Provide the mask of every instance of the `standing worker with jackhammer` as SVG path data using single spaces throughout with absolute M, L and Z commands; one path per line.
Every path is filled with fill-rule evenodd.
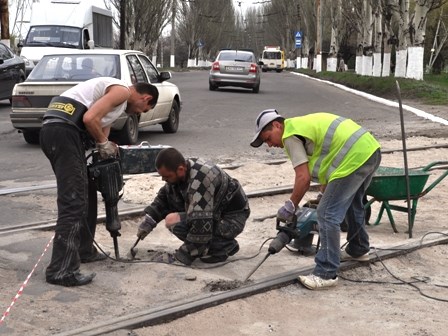
M 174 258 L 186 265 L 191 265 L 194 260 L 198 258 L 203 262 L 208 263 L 222 262 L 239 251 L 239 245 L 235 238 L 243 231 L 246 221 L 250 214 L 248 199 L 238 181 L 214 164 L 197 159 L 185 159 L 181 153 L 174 148 L 166 148 L 158 153 L 155 163 L 158 173 L 166 183 L 159 191 L 156 197 L 150 205 L 145 208 L 145 218 L 138 228 L 137 235 L 139 239 L 144 239 L 156 226 L 164 218 L 166 227 L 184 243 L 175 251 Z
M 292 162 L 295 173 L 294 187 L 289 200 L 278 210 L 277 221 L 290 222 L 294 220 L 298 205 L 309 188 L 311 179 L 326 187 L 317 207 L 317 218 L 321 246 L 315 257 L 316 265 L 311 275 L 299 276 L 299 281 L 308 289 L 321 289 L 334 286 L 338 283 L 337 273 L 341 260 L 369 261 L 369 239 L 365 226 L 365 216 L 363 202 L 363 197 L 381 160 L 380 145 L 371 134 L 353 121 L 330 113 L 315 113 L 299 117 L 284 119 L 274 108 L 260 112 L 256 120 L 255 136 L 250 145 L 256 148 L 265 143 L 270 147 L 282 147 Z M 345 251 L 340 251 L 340 225 L 343 221 L 346 216 L 348 223 L 347 244 Z M 270 253 L 278 252 L 290 240 L 280 239 L 278 244 L 273 244 Z
M 80 286 L 90 283 L 94 277 L 95 273 L 84 275 L 79 271 L 80 263 L 94 262 L 106 259 L 108 255 L 98 252 L 93 243 L 96 226 L 96 188 L 88 178 L 87 165 L 85 152 L 94 141 L 101 160 L 117 156 L 118 148 L 116 144 L 108 140 L 111 124 L 124 112 L 131 114 L 139 114 L 147 112 L 156 105 L 158 98 L 158 89 L 149 83 L 138 83 L 129 87 L 125 82 L 114 78 L 100 77 L 78 84 L 52 100 L 44 116 L 43 125 L 40 135 L 41 148 L 49 160 L 56 177 L 57 185 L 57 194 L 58 216 L 55 232 L 51 261 L 46 270 L 46 279 L 48 283 L 65 286 Z

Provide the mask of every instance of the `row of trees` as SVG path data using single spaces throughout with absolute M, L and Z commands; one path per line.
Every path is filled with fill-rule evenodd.
M 186 65 L 187 61 L 195 59 L 212 60 L 221 48 L 250 48 L 260 55 L 265 45 L 277 45 L 282 47 L 290 60 L 295 60 L 300 67 L 312 67 L 318 71 L 324 70 L 335 71 L 341 59 L 360 75 L 389 76 L 392 68 L 396 77 L 423 78 L 424 64 L 439 71 L 443 70 L 448 54 L 448 49 L 446 45 L 448 20 L 448 0 L 254 0 L 249 10 L 243 11 L 238 0 L 104 0 L 105 5 L 116 13 L 116 26 L 121 34 L 117 35 L 117 47 L 141 50 L 158 57 L 158 63 L 164 63 L 160 56 L 171 59 L 171 65 Z M 295 35 L 299 30 L 302 34 L 302 48 L 295 48 Z
M 130 18 L 126 24 L 127 43 L 128 47 L 154 52 L 159 44 L 162 32 L 170 23 L 175 22 L 171 42 L 163 44 L 169 47 L 171 54 L 176 53 L 179 61 L 198 58 L 212 60 L 220 48 L 251 48 L 259 55 L 265 45 L 278 45 L 287 51 L 288 58 L 296 60 L 303 67 L 313 66 L 317 71 L 324 69 L 335 72 L 341 58 L 353 66 L 357 74 L 379 76 L 389 76 L 392 68 L 396 77 L 423 78 L 424 64 L 436 65 L 438 71 L 442 68 L 447 55 L 447 48 L 443 46 L 447 36 L 448 6 L 445 0 L 318 0 L 311 1 L 287 0 L 254 1 L 253 5 L 245 12 L 233 0 L 183 0 L 112 0 L 115 7 L 118 11 L 121 3 L 126 3 L 126 17 Z M 299 50 L 295 48 L 295 35 L 297 31 L 302 31 L 302 46 Z M 434 62 L 438 57 L 440 62 Z M 139 20 L 134 19 L 138 14 Z M 444 6 L 446 15 L 443 15 Z

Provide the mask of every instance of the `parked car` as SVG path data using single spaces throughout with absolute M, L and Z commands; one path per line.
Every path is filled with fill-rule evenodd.
M 252 89 L 254 93 L 258 93 L 260 88 L 261 76 L 260 66 L 263 62 L 258 62 L 253 52 L 248 50 L 221 50 L 212 65 L 209 75 L 209 89 L 213 91 L 220 87 L 231 86 L 247 88 Z
M 129 85 L 139 82 L 148 82 L 157 86 L 159 93 L 158 103 L 155 108 L 139 116 L 123 114 L 112 126 L 111 138 L 119 144 L 136 144 L 140 128 L 160 123 L 165 133 L 176 133 L 179 125 L 179 116 L 181 109 L 181 97 L 177 86 L 168 81 L 171 77 L 171 72 L 159 72 L 146 55 L 140 51 L 105 49 L 81 50 L 68 49 L 57 54 L 45 55 L 34 68 L 24 82 L 17 84 L 14 88 L 12 98 L 12 110 L 10 117 L 13 126 L 22 133 L 26 142 L 32 144 L 37 144 L 44 114 L 51 99 L 77 84 L 92 78 L 101 76 L 118 78 L 124 81 Z
M 14 87 L 16 83 L 19 83 L 24 81 L 26 77 L 25 68 L 25 63 L 23 59 L 19 56 L 15 55 L 11 49 L 6 45 L 0 41 L 0 100 L 7 99 L 11 100 L 12 92 Z

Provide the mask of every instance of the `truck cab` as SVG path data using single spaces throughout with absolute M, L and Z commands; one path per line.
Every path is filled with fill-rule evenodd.
M 286 67 L 284 51 L 282 50 L 280 46 L 265 46 L 260 60 L 263 62 L 262 71 L 265 72 L 273 70 L 277 72 L 282 72 L 285 67 Z
M 17 45 L 21 50 L 21 56 L 27 57 L 31 64 L 27 68 L 27 76 L 44 54 L 57 53 L 61 48 L 82 49 L 93 49 L 94 47 L 113 48 L 113 17 L 111 11 L 91 5 L 90 1 L 86 0 L 45 0 L 38 2 L 33 2 L 31 10 L 31 14 L 30 27 L 25 40 Z

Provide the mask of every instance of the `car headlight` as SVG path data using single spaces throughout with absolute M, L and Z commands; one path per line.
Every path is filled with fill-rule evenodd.
M 25 66 L 30 67 L 34 67 L 34 63 L 28 59 L 24 56 L 21 56 L 25 63 Z

